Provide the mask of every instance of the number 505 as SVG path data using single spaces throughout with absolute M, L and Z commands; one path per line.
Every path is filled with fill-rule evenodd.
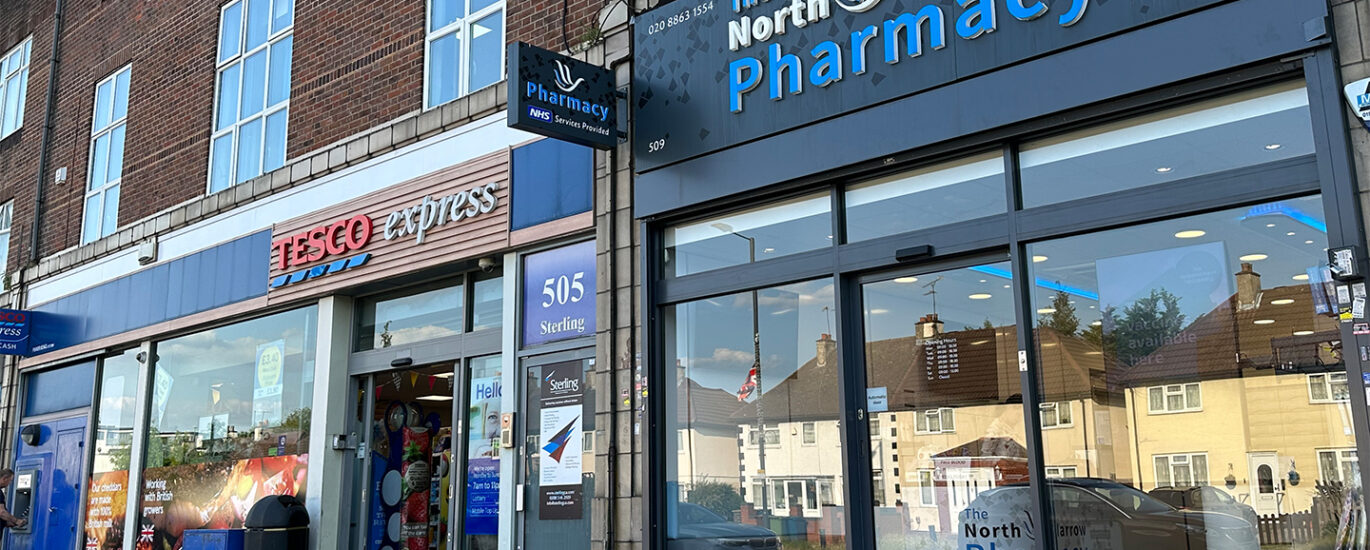
M 585 272 L 578 272 L 570 277 L 565 275 L 546 279 L 541 293 L 545 298 L 541 305 L 545 308 L 552 306 L 553 304 L 564 305 L 568 303 L 577 303 L 583 299 L 585 291 L 583 280 Z

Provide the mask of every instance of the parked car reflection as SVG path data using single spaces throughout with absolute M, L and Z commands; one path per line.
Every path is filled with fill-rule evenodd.
M 669 542 L 671 550 L 759 549 L 780 550 L 782 546 L 776 533 L 763 527 L 748 525 L 730 521 L 704 507 L 691 503 L 677 502 L 678 534 L 676 539 Z
M 1207 486 L 1203 487 L 1163 487 L 1151 490 L 1148 494 L 1178 509 L 1219 513 L 1241 518 L 1249 523 L 1254 528 L 1258 526 L 1258 519 L 1255 509 L 1250 506 L 1239 502 L 1223 491 L 1215 487 Z
M 1241 516 L 1204 510 L 1180 509 L 1131 487 L 1108 480 L 1088 478 L 1049 479 L 1054 517 L 1061 519 L 1052 527 L 1059 548 L 1087 548 L 1101 550 L 1145 550 L 1162 548 L 1180 550 L 1248 550 L 1260 548 L 1255 525 Z M 962 548 L 1007 548 L 1021 546 L 1026 540 L 1035 538 L 1034 523 L 1030 517 L 1031 489 L 1027 484 L 1014 484 L 982 492 L 962 513 L 958 544 Z

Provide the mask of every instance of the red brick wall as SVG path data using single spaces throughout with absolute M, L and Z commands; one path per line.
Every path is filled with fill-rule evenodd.
M 45 188 L 46 203 L 41 253 L 43 257 L 79 244 L 95 84 L 127 63 L 133 63 L 119 217 L 121 226 L 205 194 L 212 117 L 218 18 L 224 0 L 183 0 L 178 2 L 67 0 L 56 117 Z M 292 159 L 422 108 L 426 0 L 296 0 L 291 101 L 287 156 Z M 0 15 L 0 52 L 32 33 L 34 41 L 23 130 L 0 143 L 0 200 L 16 199 L 9 270 L 26 263 L 49 61 L 54 0 L 6 0 Z M 562 4 L 555 0 L 507 0 L 507 40 L 521 40 L 556 50 L 563 49 Z M 565 40 L 574 46 L 584 40 L 604 0 L 569 0 Z M 66 183 L 53 184 L 53 173 L 63 166 L 69 171 Z

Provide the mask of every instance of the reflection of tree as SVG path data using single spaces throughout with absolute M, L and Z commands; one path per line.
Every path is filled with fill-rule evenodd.
M 1105 312 L 1104 328 L 1111 325 L 1119 359 L 1126 364 L 1132 364 L 1150 354 L 1183 330 L 1185 317 L 1180 311 L 1178 297 L 1164 289 L 1151 289 L 1150 295 L 1139 299 L 1125 308 L 1121 318 L 1115 317 L 1113 307 Z
M 275 427 L 264 427 L 259 430 L 240 432 L 230 428 L 225 433 L 214 429 L 214 433 L 222 434 L 210 439 L 203 439 L 198 432 L 188 432 L 150 433 L 147 442 L 146 461 L 147 467 L 163 467 L 229 461 L 270 456 L 271 450 L 277 448 L 277 436 L 289 433 L 297 433 L 297 447 L 308 439 L 311 422 L 311 408 L 305 407 L 294 410 Z M 112 452 L 111 456 L 116 469 L 126 469 L 130 461 L 131 448 L 123 447 Z
M 702 481 L 694 484 L 688 495 L 688 502 L 701 506 L 725 518 L 731 519 L 736 511 L 740 509 L 743 504 L 743 499 L 735 488 L 725 483 L 714 481 Z
M 391 321 L 386 321 L 383 326 L 383 331 L 380 335 L 382 343 L 381 348 L 387 348 L 392 345 L 393 333 L 390 332 Z
M 1075 306 L 1071 303 L 1069 295 L 1063 291 L 1057 291 L 1052 300 L 1051 313 L 1041 314 L 1038 325 L 1051 328 L 1063 335 L 1075 335 L 1079 326 L 1079 320 L 1076 314 Z

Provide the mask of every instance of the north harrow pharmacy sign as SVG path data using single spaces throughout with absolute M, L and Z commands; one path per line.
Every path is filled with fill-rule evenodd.
M 636 110 L 634 144 L 638 169 L 643 171 L 963 79 L 1103 36 L 1220 3 L 1225 0 L 1150 0 L 1146 1 L 1054 0 L 685 0 L 668 4 L 640 16 L 635 25 L 634 101 Z M 1003 101 L 1012 101 L 1015 94 L 1031 94 L 1032 90 L 1004 90 Z

